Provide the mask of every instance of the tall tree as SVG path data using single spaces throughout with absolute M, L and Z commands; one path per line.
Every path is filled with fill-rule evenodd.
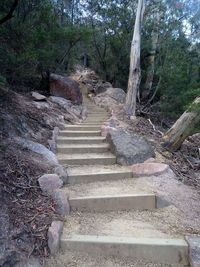
M 136 99 L 138 90 L 140 85 L 141 77 L 140 59 L 141 47 L 141 29 L 143 17 L 145 6 L 145 0 L 138 0 L 138 4 L 135 23 L 133 37 L 131 46 L 130 63 L 129 75 L 128 84 L 127 94 L 125 106 L 125 111 L 130 115 L 135 115 L 136 107 Z
M 148 66 L 147 70 L 146 79 L 144 86 L 144 88 L 142 94 L 143 98 L 148 98 L 152 89 L 153 80 L 154 80 L 155 65 L 155 61 L 157 50 L 158 41 L 159 35 L 159 26 L 161 14 L 159 13 L 161 12 L 159 7 L 159 5 L 156 9 L 154 21 L 155 21 L 154 27 L 152 31 L 151 42 L 151 50 L 149 51 L 148 58 Z M 157 5 L 159 4 L 157 3 L 156 3 Z

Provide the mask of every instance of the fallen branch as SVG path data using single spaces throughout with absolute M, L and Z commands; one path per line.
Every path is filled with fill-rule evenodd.
M 163 135 L 163 133 L 159 130 L 156 129 L 154 125 L 149 118 L 148 120 L 152 127 L 154 131 L 155 131 L 161 134 L 162 137 Z

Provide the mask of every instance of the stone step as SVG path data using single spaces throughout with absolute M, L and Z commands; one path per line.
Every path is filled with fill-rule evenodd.
M 130 171 L 130 169 L 125 167 L 121 167 L 117 165 L 109 166 L 86 166 L 88 165 L 74 168 L 68 168 L 67 173 L 68 171 L 68 183 L 72 185 L 82 183 L 88 183 L 104 181 L 111 180 L 116 180 L 128 178 L 132 178 L 132 171 Z
M 106 120 L 110 117 L 102 116 L 90 116 L 86 118 L 87 121 L 91 121 L 102 120 Z
M 77 131 L 75 130 L 80 131 L 96 131 L 100 130 L 101 126 L 100 128 L 100 125 L 95 125 L 97 126 L 93 125 L 89 126 L 80 124 L 81 125 L 65 125 L 65 130 L 70 130 Z
M 97 126 L 98 124 L 99 128 L 101 128 L 103 122 L 97 122 L 99 121 L 92 122 L 88 122 L 84 121 L 80 124 L 83 126 Z
M 105 137 L 98 136 L 96 137 L 61 137 L 60 135 L 57 139 L 57 143 L 60 144 L 98 144 L 103 142 L 104 140 L 105 142 Z
M 110 211 L 131 210 L 151 210 L 156 208 L 156 198 L 155 194 L 146 194 L 140 193 L 142 194 L 133 194 L 111 195 L 93 196 L 89 196 L 79 197 L 69 198 L 69 201 L 71 210 L 76 211 L 90 211 L 101 212 Z
M 109 116 L 109 113 L 108 113 L 104 111 L 90 110 L 89 111 L 88 109 L 87 114 L 99 116 Z
M 153 238 L 143 238 L 121 237 L 116 236 L 82 235 L 73 235 L 69 237 L 62 237 L 61 242 L 61 247 L 63 250 L 78 251 L 94 255 L 103 256 L 114 256 L 125 258 L 129 258 L 141 260 L 145 260 L 150 262 L 162 264 L 174 264 L 179 267 L 181 263 L 184 267 L 189 265 L 188 258 L 188 245 L 184 239 L 175 239 Z
M 86 123 L 101 123 L 101 124 L 107 120 L 108 119 L 87 119 L 83 122 Z
M 109 117 L 109 114 L 103 113 L 89 112 L 89 116 L 87 117 Z
M 91 136 L 99 136 L 101 135 L 101 131 L 100 130 L 96 131 L 88 131 L 72 130 L 63 130 L 59 132 L 59 136 L 74 137 L 78 136 L 76 137 L 86 136 L 84 137 Z
M 109 144 L 105 143 L 101 143 L 103 144 L 74 144 L 62 145 L 58 145 L 57 148 L 58 153 L 103 153 L 108 151 L 109 149 Z
M 60 164 L 73 165 L 108 165 L 115 164 L 116 162 L 116 158 L 113 154 L 109 153 L 85 153 L 83 154 L 74 154 L 70 155 L 66 154 L 58 154 L 57 156 L 60 163 Z

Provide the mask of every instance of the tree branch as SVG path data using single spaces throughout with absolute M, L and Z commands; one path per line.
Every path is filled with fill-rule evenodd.
M 10 9 L 10 10 L 6 16 L 1 19 L 0 20 L 0 25 L 11 19 L 13 16 L 13 14 L 18 4 L 19 0 L 14 0 L 14 1 Z

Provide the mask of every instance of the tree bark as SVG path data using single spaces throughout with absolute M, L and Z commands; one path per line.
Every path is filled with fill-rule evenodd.
M 175 123 L 167 132 L 164 136 L 162 141 L 164 141 L 163 146 L 172 151 L 175 151 L 179 149 L 186 138 L 200 131 L 200 97 L 197 97 L 188 110 L 182 114 L 182 115 Z
M 19 0 L 15 0 L 12 5 L 10 9 L 10 10 L 6 16 L 1 19 L 0 20 L 0 25 L 11 19 L 13 16 L 13 14 L 15 10 L 17 7 Z
M 152 33 L 152 46 L 149 57 L 148 56 L 149 65 L 147 71 L 146 82 L 145 80 L 144 90 L 142 96 L 142 98 L 147 98 L 150 94 L 152 87 L 154 77 L 155 67 L 155 62 L 157 46 L 158 42 L 159 34 L 158 27 L 160 19 L 160 17 L 159 10 L 156 15 L 156 24 L 155 28 Z
M 133 37 L 131 46 L 130 61 L 129 77 L 128 82 L 127 97 L 126 95 L 125 111 L 130 115 L 135 115 L 136 107 L 136 99 L 138 90 L 140 85 L 141 77 L 140 60 L 141 40 L 141 27 L 143 16 L 145 5 L 144 0 L 138 0 L 138 4 L 135 23 Z

